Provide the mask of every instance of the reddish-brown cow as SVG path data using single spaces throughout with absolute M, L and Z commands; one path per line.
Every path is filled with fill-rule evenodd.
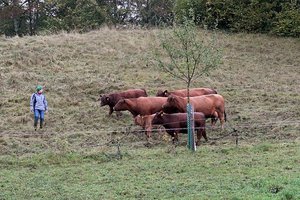
M 154 117 L 152 121 L 153 126 L 154 125 L 161 125 L 165 127 L 167 133 L 171 135 L 173 139 L 173 142 L 178 141 L 178 133 L 187 133 L 187 113 L 179 113 L 167 114 L 162 112 L 158 112 Z M 202 136 L 204 137 L 207 142 L 208 140 L 206 135 L 205 124 L 205 116 L 204 114 L 199 112 L 195 112 L 194 115 L 195 128 L 197 136 L 197 138 L 196 145 L 200 145 L 200 140 Z
M 211 94 L 217 94 L 217 91 L 213 89 L 207 88 L 191 88 L 189 92 L 189 95 L 190 97 L 199 96 Z M 187 97 L 187 89 L 180 89 L 182 90 L 178 90 L 170 91 L 170 92 L 167 90 L 164 91 L 160 90 L 157 92 L 156 96 L 167 97 L 170 95 L 175 95 L 183 97 Z
M 123 99 L 119 100 L 117 104 L 115 105 L 113 109 L 116 111 L 122 111 L 127 110 L 135 117 L 138 115 L 149 115 L 153 114 L 162 110 L 162 106 L 165 102 L 166 104 L 167 98 L 165 97 L 138 97 L 140 98 L 135 98 Z
M 113 111 L 113 108 L 117 103 L 120 99 L 125 98 L 134 98 L 143 97 L 147 97 L 147 93 L 146 93 L 145 89 L 131 89 L 129 90 L 125 90 L 127 91 L 113 93 L 101 95 L 100 96 L 99 100 L 101 101 L 100 105 L 101 107 L 107 105 L 110 107 L 109 115 L 111 115 Z M 117 116 L 119 116 L 121 112 L 117 112 Z
M 190 103 L 191 103 L 193 107 L 195 112 L 202 112 L 205 116 L 207 118 L 219 118 L 221 123 L 222 129 L 225 121 L 226 121 L 225 104 L 224 98 L 221 95 L 217 94 L 209 94 L 211 95 L 206 95 L 194 97 L 190 97 Z M 167 102 L 163 105 L 163 109 L 162 110 L 166 113 L 182 113 L 186 112 L 187 98 L 188 97 L 181 97 L 173 95 L 170 95 L 167 100 Z M 213 119 L 212 122 L 213 124 Z
M 146 132 L 147 139 L 149 139 L 151 137 L 152 127 L 152 121 L 155 115 L 156 114 L 151 114 L 153 115 L 148 115 L 140 116 L 142 115 L 137 115 L 134 119 L 135 124 L 141 126 Z
M 114 110 L 116 111 L 120 111 L 127 110 L 135 117 L 138 115 L 150 115 L 155 113 L 161 111 L 162 107 L 163 104 L 167 102 L 167 98 L 165 97 L 138 97 L 140 98 L 135 98 L 123 99 L 119 100 L 117 104 L 114 106 Z

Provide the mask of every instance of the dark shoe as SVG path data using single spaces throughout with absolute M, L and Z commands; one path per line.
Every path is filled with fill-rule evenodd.
M 34 128 L 36 132 L 38 120 L 36 119 L 34 119 Z
M 40 129 L 44 128 L 43 127 L 43 124 L 44 120 L 42 118 L 40 121 Z

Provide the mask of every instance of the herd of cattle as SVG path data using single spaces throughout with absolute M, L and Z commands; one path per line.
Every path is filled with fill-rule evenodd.
M 170 92 L 166 90 L 164 91 L 158 91 L 155 97 L 149 97 L 144 89 L 131 89 L 126 91 L 100 95 L 99 99 L 101 103 L 99 104 L 102 106 L 108 105 L 110 109 L 108 114 L 111 115 L 115 110 L 118 117 L 120 116 L 120 111 L 128 110 L 133 115 L 135 124 L 142 126 L 142 128 L 146 130 L 146 135 L 148 139 L 151 137 L 152 125 L 161 125 L 165 128 L 167 133 L 171 135 L 174 141 L 178 140 L 178 133 L 184 133 L 187 129 L 187 107 L 188 95 L 186 89 L 181 90 L 177 90 Z M 194 125 L 197 137 L 196 145 L 200 145 L 200 140 L 202 136 L 207 140 L 205 125 L 206 118 L 211 118 L 211 123 L 213 127 L 219 118 L 222 128 L 226 120 L 225 105 L 224 98 L 214 90 L 209 88 L 193 88 L 189 90 L 190 104 L 192 104 L 194 111 Z

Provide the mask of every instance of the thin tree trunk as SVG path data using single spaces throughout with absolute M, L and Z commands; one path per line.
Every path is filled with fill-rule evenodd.
M 15 16 L 13 17 L 14 29 L 15 35 L 18 35 L 18 21 Z
M 33 25 L 34 30 L 34 34 L 36 34 L 38 26 L 39 14 L 40 5 L 39 0 L 36 0 L 36 2 L 35 7 L 36 11 L 34 15 L 35 16 L 34 19 L 34 27 Z
M 17 18 L 17 14 L 18 2 L 19 1 L 15 0 L 11 3 L 13 3 L 13 8 L 12 13 L 13 11 L 12 16 L 14 25 L 14 29 L 15 35 L 20 35 L 18 34 L 19 30 L 19 23 Z
M 114 21 L 113 19 L 114 23 L 113 21 L 115 27 L 116 27 L 119 19 L 118 13 L 118 9 L 117 6 L 118 2 L 119 1 L 115 0 L 113 2 L 114 6 L 113 4 L 113 9 Z
M 32 1 L 30 0 L 28 0 L 28 9 L 29 23 L 29 32 L 32 37 L 33 33 L 33 22 L 32 9 L 33 5 L 32 7 Z
M 188 100 L 187 102 L 189 105 L 190 101 L 190 79 L 187 84 L 187 99 L 188 97 L 187 101 Z

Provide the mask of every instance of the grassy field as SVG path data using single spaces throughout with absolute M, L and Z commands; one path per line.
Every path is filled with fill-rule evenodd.
M 268 37 L 264 35 L 232 34 L 218 33 L 218 42 L 224 49 L 222 65 L 209 76 L 194 81 L 193 87 L 212 87 L 225 97 L 228 120 L 225 130 L 221 131 L 218 123 L 218 128 L 214 130 L 208 129 L 207 133 L 210 141 L 202 144 L 194 154 L 186 150 L 186 135 L 181 135 L 179 146 L 175 147 L 170 144 L 170 139 L 166 134 L 154 133 L 151 146 L 147 144 L 144 134 L 139 127 L 134 125 L 130 114 L 125 111 L 120 119 L 114 116 L 108 117 L 108 107 L 100 107 L 97 100 L 100 94 L 134 88 L 145 88 L 149 95 L 154 95 L 158 89 L 178 89 L 185 88 L 184 83 L 174 79 L 156 68 L 152 62 L 152 47 L 157 44 L 158 30 L 111 30 L 103 28 L 86 34 L 62 33 L 57 35 L 16 38 L 0 37 L 0 199 L 196 199 L 300 199 L 300 63 L 300 39 Z M 32 127 L 33 117 L 29 110 L 29 99 L 37 84 L 44 84 L 50 112 L 46 115 L 45 129 L 34 132 Z M 199 30 L 199 37 L 205 37 L 209 33 Z
M 98 151 L 93 154 L 85 155 L 75 153 L 57 154 L 49 153 L 20 157 L 1 158 L 0 199 L 127 199 L 250 199 L 299 199 L 299 187 L 300 183 L 299 174 L 299 143 L 290 143 L 272 144 L 268 143 L 251 146 L 245 146 L 237 148 L 228 146 L 219 147 L 206 145 L 194 154 L 181 147 L 171 150 L 164 147 L 156 147 L 152 149 L 138 148 L 140 149 L 124 148 L 123 160 L 113 160 L 106 155 Z

